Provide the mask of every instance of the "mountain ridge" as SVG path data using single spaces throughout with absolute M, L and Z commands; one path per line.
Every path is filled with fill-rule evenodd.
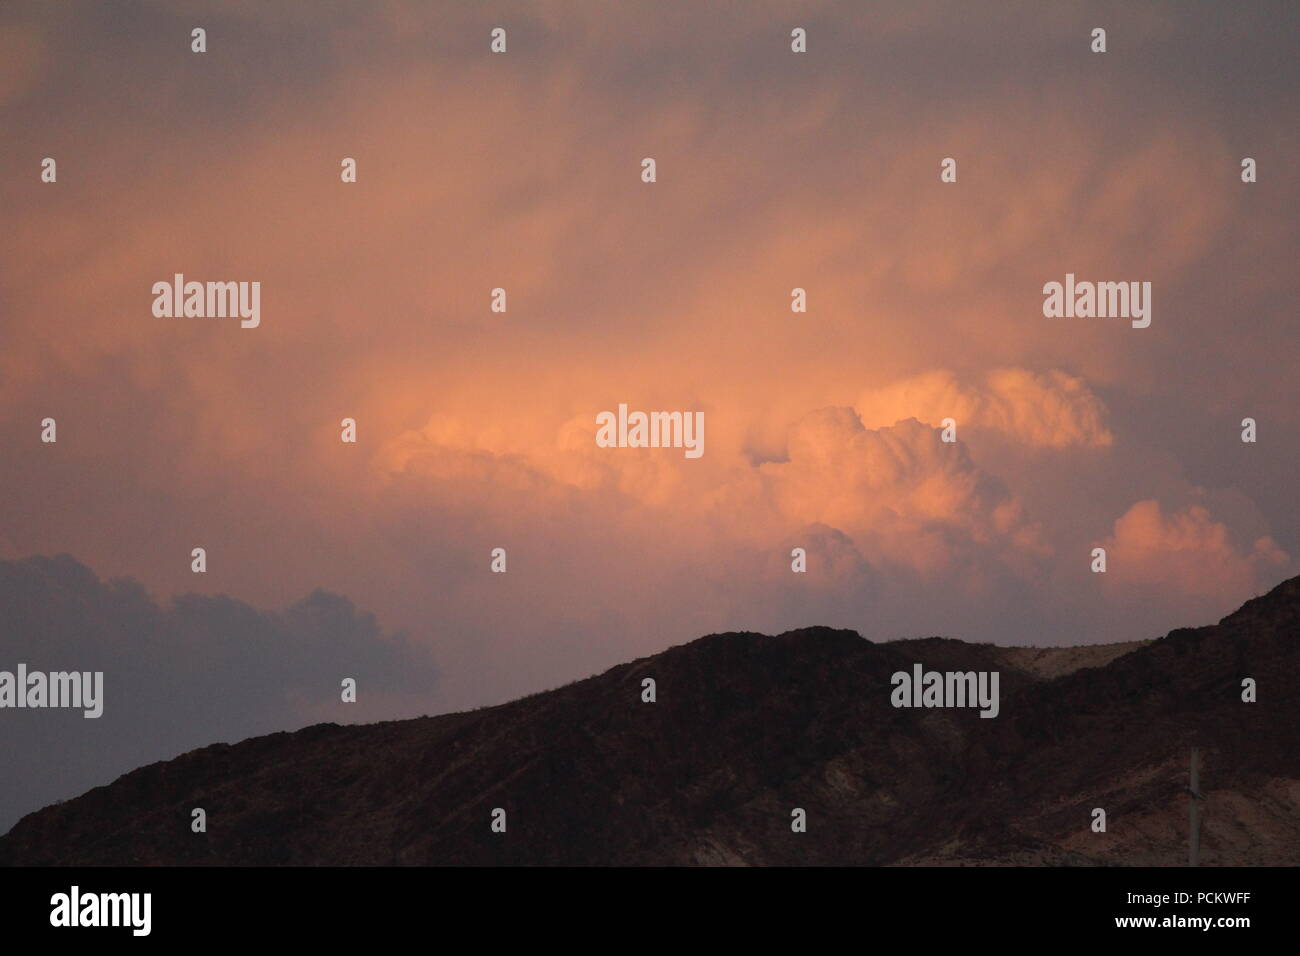
M 977 864 L 1176 865 L 1186 860 L 1186 763 L 1191 745 L 1205 753 L 1202 863 L 1300 863 L 1300 703 L 1292 691 L 1299 682 L 1300 578 L 1293 578 L 1210 626 L 1177 629 L 1154 641 L 1055 649 L 974 644 L 943 637 L 873 643 L 850 630 L 816 627 L 769 635 L 737 631 L 708 635 L 558 688 L 479 710 L 362 725 L 327 724 L 207 747 L 138 769 L 101 788 L 25 816 L 0 842 L 0 864 L 456 865 Z M 894 708 L 889 677 L 916 664 L 939 671 L 1000 671 L 1001 713 L 988 721 L 972 710 Z M 1261 685 L 1257 704 L 1240 700 L 1245 676 Z M 207 833 L 190 832 L 192 808 L 207 811 Z M 807 833 L 791 831 L 793 809 L 807 811 Z M 1089 828 L 1096 806 L 1107 811 L 1107 832 Z M 507 832 L 491 832 L 491 812 L 506 810 Z M 656 702 L 640 700 L 645 677 L 656 680 Z

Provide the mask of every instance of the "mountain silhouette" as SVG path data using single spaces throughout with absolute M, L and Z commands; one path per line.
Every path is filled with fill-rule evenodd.
M 650 865 L 1069 864 L 1182 865 L 1187 861 L 1189 748 L 1202 751 L 1202 865 L 1295 865 L 1300 859 L 1300 582 L 1294 577 L 1213 626 L 1177 630 L 1156 641 L 1071 648 L 1001 647 L 940 638 L 874 643 L 851 631 L 814 627 L 773 635 L 717 633 L 548 692 L 470 712 L 366 725 L 325 725 L 208 747 L 136 770 L 82 796 L 28 815 L 0 840 L 0 865 Z M 919 663 L 927 670 L 1000 672 L 999 716 L 981 719 L 978 708 L 895 708 L 890 675 Z M 190 830 L 194 808 L 206 811 L 207 832 Z M 1242 701 L 1244 678 L 1257 681 L 1258 701 Z M 1092 831 L 1094 807 L 1106 810 L 1106 832 Z M 806 833 L 791 829 L 796 807 L 806 813 Z M 495 809 L 505 810 L 506 832 L 491 829 Z M 655 702 L 642 701 L 645 678 L 655 681 Z

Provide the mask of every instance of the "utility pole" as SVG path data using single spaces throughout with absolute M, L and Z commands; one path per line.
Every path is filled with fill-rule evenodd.
M 1198 866 L 1199 856 L 1200 802 L 1203 798 L 1199 786 L 1200 756 L 1198 748 L 1192 748 L 1190 760 L 1189 843 L 1189 866 L 1194 867 Z

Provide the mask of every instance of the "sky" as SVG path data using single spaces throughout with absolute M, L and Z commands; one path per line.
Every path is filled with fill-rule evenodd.
M 0 668 L 104 669 L 106 716 L 1 712 L 0 761 L 27 768 L 0 793 L 0 830 L 26 812 L 195 746 L 327 720 L 375 720 L 483 706 L 549 688 L 711 632 L 832 625 L 878 640 L 934 635 L 1007 644 L 1061 645 L 1134 640 L 1215 621 L 1300 570 L 1297 470 L 1297 97 L 1295 3 L 432 3 L 138 2 L 5 3 L 0 13 Z M 704 411 L 706 451 L 596 447 L 596 415 L 618 408 Z M 261 282 L 261 322 L 154 315 L 152 285 L 179 273 L 196 280 Z M 1078 280 L 1151 282 L 1152 322 L 1044 316 L 1044 285 Z M 357 704 L 338 700 L 343 676 L 358 677 Z M 508 31 L 505 54 L 489 51 L 493 27 Z M 491 549 L 506 549 L 507 573 L 490 572 Z M 191 52 L 192 28 L 207 30 L 207 52 Z M 807 53 L 791 52 L 793 28 L 807 30 Z M 490 310 L 492 289 L 507 289 L 507 312 Z M 342 158 L 356 159 L 357 182 L 341 182 Z M 807 573 L 791 572 L 794 547 L 807 550 Z M 192 548 L 207 550 L 207 572 L 191 571 Z M 344 417 L 356 419 L 357 442 L 339 440 Z M 807 312 L 791 311 L 791 289 L 806 289 Z M 57 182 L 41 182 L 43 158 L 57 160 Z M 1107 52 L 1091 52 L 1093 28 L 1106 29 Z M 957 182 L 939 179 L 945 157 L 957 160 Z M 57 421 L 57 442 L 40 441 L 44 418 Z M 1242 182 L 1242 158 L 1256 160 L 1257 182 Z M 1245 417 L 1257 421 L 1257 442 L 1240 440 Z

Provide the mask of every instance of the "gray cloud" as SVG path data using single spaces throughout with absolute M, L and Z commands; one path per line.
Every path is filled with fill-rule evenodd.
M 214 742 L 227 742 L 322 721 L 354 722 L 421 713 L 420 701 L 431 693 L 437 675 L 428 651 L 409 645 L 401 635 L 383 634 L 371 615 L 357 610 L 348 599 L 319 590 L 282 611 L 264 611 L 224 596 L 181 595 L 168 604 L 157 604 L 138 583 L 128 579 L 104 581 L 69 555 L 0 562 L 0 669 L 12 672 L 19 662 L 39 671 L 104 671 L 104 711 L 99 719 L 85 719 L 80 710 L 0 710 L 0 763 L 5 784 L 0 790 L 0 832 L 8 829 L 20 816 L 56 800 L 69 798 L 134 768 Z M 342 677 L 358 680 L 358 703 L 345 705 L 339 697 Z

